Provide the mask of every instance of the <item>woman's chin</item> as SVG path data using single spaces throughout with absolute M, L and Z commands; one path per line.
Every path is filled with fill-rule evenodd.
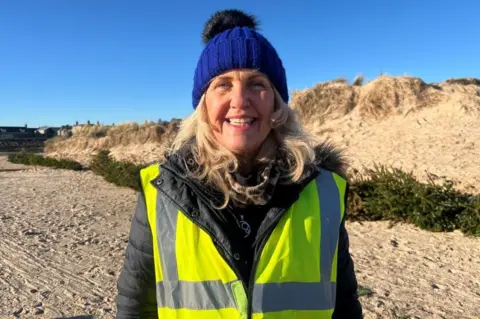
M 237 155 L 241 156 L 248 155 L 248 154 L 255 153 L 258 148 L 255 144 L 251 143 L 250 143 L 246 141 L 245 143 L 230 143 L 230 144 L 226 146 L 230 151 Z

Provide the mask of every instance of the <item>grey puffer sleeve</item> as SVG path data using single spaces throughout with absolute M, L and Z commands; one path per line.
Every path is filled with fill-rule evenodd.
M 341 319 L 345 318 L 354 319 L 359 319 L 363 318 L 363 311 L 362 306 L 359 300 L 358 291 L 358 285 L 356 277 L 354 264 L 350 252 L 349 238 L 345 223 L 347 212 L 345 212 L 344 217 L 341 223 L 340 227 L 338 248 L 337 271 L 337 291 L 335 308 L 332 319 Z M 346 208 L 348 207 L 347 202 L 349 191 L 349 184 L 347 184 L 347 188 L 345 193 L 344 206 Z
M 157 318 L 156 292 L 153 254 L 152 233 L 148 221 L 145 200 L 143 193 L 139 192 L 138 197 L 136 210 L 132 220 L 128 243 L 125 251 L 124 264 L 118 279 L 117 284 L 118 293 L 116 301 L 117 305 L 117 314 L 116 318 L 127 318 L 131 319 L 136 318 Z

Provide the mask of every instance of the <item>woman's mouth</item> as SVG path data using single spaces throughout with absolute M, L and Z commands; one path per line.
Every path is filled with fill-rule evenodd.
M 257 120 L 254 118 L 229 118 L 231 119 L 226 119 L 226 122 L 232 126 L 242 128 L 247 128 L 251 126 Z

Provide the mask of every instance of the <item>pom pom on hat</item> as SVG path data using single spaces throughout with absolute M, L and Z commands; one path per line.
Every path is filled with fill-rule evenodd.
M 192 93 L 192 104 L 195 109 L 211 80 L 220 74 L 233 69 L 247 68 L 257 70 L 267 76 L 281 96 L 285 103 L 288 103 L 289 96 L 286 75 L 282 62 L 275 49 L 265 37 L 258 32 L 258 23 L 256 18 L 239 10 L 233 9 L 217 11 L 210 17 L 204 26 L 202 33 L 202 40 L 205 46 L 199 58 L 194 76 L 194 83 Z
M 213 14 L 207 22 L 204 27 L 202 34 L 202 40 L 205 45 L 213 38 L 217 35 L 227 30 L 232 29 L 235 27 L 247 27 L 258 32 L 257 28 L 258 24 L 256 17 L 252 15 L 249 15 L 239 10 L 233 9 L 225 10 L 219 11 Z

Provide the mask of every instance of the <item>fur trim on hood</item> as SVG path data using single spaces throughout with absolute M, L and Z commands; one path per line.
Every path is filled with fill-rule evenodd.
M 348 166 L 346 158 L 342 150 L 334 147 L 331 143 L 327 142 L 323 142 L 315 147 L 316 158 L 318 163 L 317 167 L 339 174 L 341 177 L 346 178 L 346 173 Z

